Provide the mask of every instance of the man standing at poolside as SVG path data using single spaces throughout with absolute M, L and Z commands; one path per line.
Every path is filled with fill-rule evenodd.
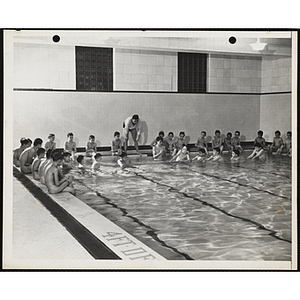
M 125 152 L 127 152 L 128 142 L 129 137 L 129 133 L 130 131 L 134 142 L 134 144 L 135 148 L 138 154 L 142 154 L 139 151 L 138 145 L 138 141 L 141 133 L 141 122 L 138 115 L 133 115 L 132 117 L 128 117 L 123 123 L 123 131 L 125 139 L 124 148 Z

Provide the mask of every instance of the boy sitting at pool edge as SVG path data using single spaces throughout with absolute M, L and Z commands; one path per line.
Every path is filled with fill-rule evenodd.
M 54 150 L 56 147 L 56 143 L 54 142 L 55 138 L 55 134 L 51 133 L 48 136 L 48 140 L 45 144 L 45 151 L 47 152 L 48 149 Z
M 265 139 L 263 137 L 263 131 L 259 130 L 257 134 L 259 135 L 255 138 L 254 144 L 257 143 L 259 143 L 261 145 L 262 149 L 264 149 L 266 145 Z
M 14 150 L 13 159 L 13 164 L 17 167 L 21 166 L 20 165 L 19 159 L 21 154 L 26 148 L 30 147 L 31 144 L 29 143 L 28 139 L 27 139 L 23 137 L 23 138 L 20 139 L 20 147 Z
M 285 140 L 283 151 L 288 153 L 286 154 L 291 157 L 292 155 L 292 142 L 291 135 L 292 135 L 291 131 L 288 131 L 287 134 L 287 136 Z
M 281 137 L 281 133 L 278 129 L 276 132 L 275 130 L 275 137 L 273 138 L 273 142 L 269 147 L 269 154 L 276 152 L 273 154 L 277 155 L 280 155 L 284 146 L 284 143 L 282 138 Z
M 174 140 L 175 144 L 175 148 L 172 154 L 173 157 L 176 153 L 177 153 L 182 149 L 185 144 L 186 146 L 185 136 L 185 132 L 181 131 L 179 134 L 179 137 L 176 137 Z
M 111 152 L 112 156 L 120 155 L 122 152 L 122 142 L 120 138 L 120 132 L 116 131 L 115 130 L 114 137 L 114 138 L 112 142 L 111 148 Z
M 39 174 L 38 173 L 39 167 L 41 163 L 42 162 L 45 155 L 45 149 L 43 148 L 39 148 L 37 151 L 37 156 L 34 160 L 32 164 L 32 170 L 33 178 L 36 180 L 40 180 Z
M 156 143 L 155 144 L 152 148 L 153 159 L 156 160 L 165 158 L 165 152 L 166 154 L 165 146 L 163 144 L 163 138 L 160 136 L 159 135 L 156 139 Z
M 45 179 L 45 183 L 47 187 L 50 194 L 55 194 L 59 193 L 63 191 L 67 191 L 75 195 L 75 190 L 72 184 L 72 176 L 66 176 L 60 179 L 60 173 L 58 169 L 61 164 L 62 164 L 63 158 L 63 154 L 60 152 L 55 152 L 53 155 L 53 162 L 49 168 L 46 173 Z
M 40 177 L 40 182 L 43 184 L 45 184 L 45 173 L 47 166 L 52 164 L 53 160 L 52 159 L 52 150 L 50 149 L 49 148 L 46 152 L 46 159 L 44 161 L 43 160 L 39 166 L 38 173 L 39 179 Z
M 160 131 L 158 135 L 158 136 L 162 138 L 163 143 L 164 147 L 165 145 L 166 147 L 164 137 L 164 132 L 162 131 Z M 156 137 L 155 140 L 152 141 L 150 145 L 151 145 L 151 147 L 155 146 L 157 142 Z
M 36 153 L 38 149 L 42 147 L 43 140 L 40 138 L 36 138 L 34 141 L 33 146 L 29 148 L 27 148 L 21 153 L 19 161 L 20 162 L 20 166 L 22 173 L 27 174 L 32 172 L 31 168 L 34 158 L 36 157 Z
M 234 149 L 241 151 L 239 152 L 243 152 L 244 151 L 241 145 L 240 135 L 240 131 L 236 130 L 238 131 L 235 131 L 234 137 L 232 138 L 232 142 L 233 150 L 236 150 Z
M 251 159 L 253 160 L 257 158 L 263 158 L 264 150 L 261 144 L 256 142 L 254 145 L 255 148 L 250 156 L 247 157 L 247 159 Z
M 199 149 L 204 149 L 207 156 L 208 153 L 207 148 L 206 136 L 206 132 L 204 131 L 201 132 L 201 138 L 200 136 L 195 144 L 195 145 L 198 149 L 199 152 L 201 150 Z
M 220 154 L 222 154 L 223 148 L 223 141 L 221 137 L 221 133 L 220 130 L 216 130 L 215 133 L 215 135 L 212 141 L 212 145 L 213 149 L 216 148 L 218 148 L 220 150 Z
M 199 151 L 197 155 L 195 155 L 197 156 L 193 158 L 192 161 L 197 160 L 201 162 L 201 161 L 205 161 L 206 160 L 206 156 L 207 154 L 204 148 L 199 148 Z
M 215 147 L 214 149 L 213 147 L 213 152 L 212 156 L 211 156 L 206 160 L 209 161 L 214 161 L 212 162 L 219 161 L 223 161 L 223 159 L 221 155 L 221 151 L 219 147 Z
M 236 162 L 240 160 L 240 150 L 238 149 L 233 149 L 232 153 L 232 157 L 229 159 L 233 162 Z
M 173 132 L 169 132 L 168 135 L 165 140 L 165 145 L 166 151 L 167 153 L 171 153 L 172 154 L 174 152 L 175 148 L 174 134 Z
M 65 145 L 64 150 L 71 153 L 71 159 L 74 160 L 75 160 L 76 147 L 76 143 L 73 141 L 74 137 L 73 132 L 72 134 L 71 132 L 67 134 L 67 138 L 68 138 L 66 142 L 65 141 Z
M 229 152 L 230 153 L 231 153 L 233 149 L 232 142 L 232 133 L 230 132 L 228 132 L 225 139 L 224 138 L 223 143 L 224 147 L 223 150 L 228 150 Z
M 188 149 L 186 145 L 184 143 L 182 149 L 180 149 L 170 161 L 171 162 L 175 160 L 177 161 L 175 162 L 180 162 L 186 160 L 191 161 L 190 158 Z
M 88 157 L 92 157 L 97 151 L 97 143 L 95 141 L 95 136 L 90 134 L 89 139 L 86 145 L 86 156 Z

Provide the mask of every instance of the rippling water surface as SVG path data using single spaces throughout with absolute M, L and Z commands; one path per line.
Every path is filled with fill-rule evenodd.
M 179 260 L 189 259 L 198 260 L 291 260 L 291 158 L 270 156 L 266 161 L 247 161 L 244 154 L 239 164 L 232 164 L 227 156 L 222 163 L 181 163 L 153 162 L 150 157 L 131 159 L 135 167 L 123 171 L 112 162 L 112 158 L 103 158 L 102 173 L 97 175 L 86 174 L 84 176 L 72 171 L 75 177 L 74 183 L 78 198 L 168 259 Z

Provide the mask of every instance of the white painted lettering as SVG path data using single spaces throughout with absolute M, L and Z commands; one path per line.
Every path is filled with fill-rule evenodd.
M 148 255 L 136 257 L 132 258 L 130 258 L 131 260 L 140 259 L 146 260 L 149 259 L 156 259 L 155 256 L 154 256 L 151 254 L 146 254 Z
M 137 243 L 135 243 L 128 238 L 127 237 L 123 237 L 127 239 L 127 242 L 120 243 L 114 244 L 112 245 L 115 246 L 127 245 L 130 244 L 134 245 Z
M 104 238 L 108 237 L 112 237 L 118 235 L 122 235 L 122 233 L 112 232 L 107 232 L 107 235 L 103 235 Z
M 141 248 L 137 248 L 129 250 L 121 251 L 123 253 L 127 256 L 132 255 L 134 255 L 142 253 L 147 253 L 147 251 L 140 247 Z

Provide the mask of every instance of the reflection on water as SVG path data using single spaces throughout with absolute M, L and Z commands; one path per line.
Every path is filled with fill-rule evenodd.
M 239 164 L 232 164 L 227 156 L 222 163 L 209 162 L 205 163 L 153 163 L 151 158 L 145 158 L 132 160 L 136 167 L 127 171 L 122 171 L 110 161 L 101 167 L 102 173 L 96 176 L 75 174 L 75 187 L 77 191 L 77 197 L 168 259 L 223 260 L 291 260 L 291 161 L 289 157 L 268 157 L 266 162 L 247 161 L 244 154 Z

